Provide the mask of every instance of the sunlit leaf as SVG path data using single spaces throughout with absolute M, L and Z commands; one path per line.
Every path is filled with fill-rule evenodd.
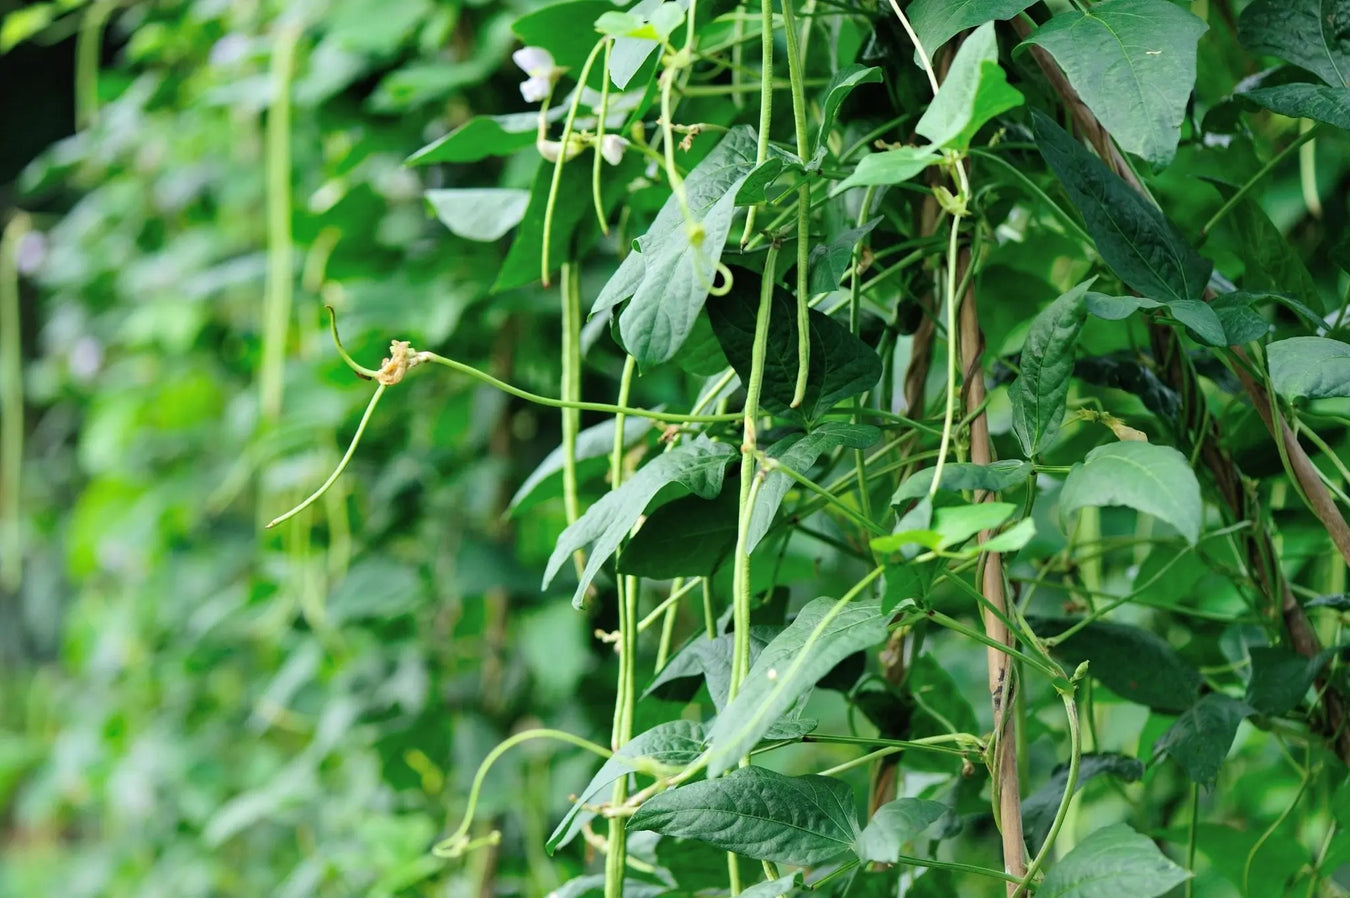
M 998 62 L 998 49 L 993 23 L 986 23 L 973 31 L 961 45 L 937 94 L 915 127 L 917 133 L 929 139 L 935 147 L 960 150 L 967 150 L 976 132 L 986 123 L 999 114 L 1022 104 L 1023 95 L 1007 83 L 1006 76 Z
M 1303 336 L 1272 342 L 1266 349 L 1272 388 L 1287 399 L 1313 399 L 1350 396 L 1350 344 L 1324 337 Z
M 1203 511 L 1198 480 L 1187 458 L 1175 448 L 1143 442 L 1130 441 L 1106 444 L 1093 449 L 1082 463 L 1075 464 L 1066 479 L 1059 498 L 1060 515 L 1066 519 L 1077 509 L 1087 506 L 1127 506 L 1167 522 L 1192 544 L 1198 540 L 1202 524 Z
M 1052 866 L 1036 892 L 1037 898 L 1104 898 L 1115 895 L 1128 895 L 1132 898 L 1155 898 L 1168 892 L 1192 875 L 1168 859 L 1151 839 L 1136 832 L 1126 824 L 1116 824 L 1096 830 L 1083 839 L 1066 855 Z

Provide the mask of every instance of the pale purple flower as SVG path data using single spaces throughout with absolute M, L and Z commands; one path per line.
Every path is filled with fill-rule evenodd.
M 609 164 L 617 166 L 621 162 L 625 150 L 629 143 L 628 139 L 612 134 L 607 134 L 601 139 L 600 152 L 602 156 Z

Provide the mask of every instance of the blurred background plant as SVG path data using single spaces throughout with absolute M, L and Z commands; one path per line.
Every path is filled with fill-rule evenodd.
M 513 487 L 557 440 L 557 417 L 540 417 L 497 393 L 448 377 L 417 377 L 386 399 L 344 481 L 289 527 L 263 533 L 260 526 L 321 483 L 341 454 L 370 393 L 334 354 L 321 305 L 335 306 L 350 350 L 373 366 L 395 336 L 429 349 L 453 343 L 460 358 L 543 393 L 558 377 L 555 303 L 529 287 L 484 300 L 501 258 L 497 245 L 460 241 L 426 213 L 421 193 L 445 173 L 404 168 L 404 156 L 486 106 L 524 108 L 509 67 L 510 24 L 530 3 L 351 0 L 306 3 L 62 2 L 0 6 L 0 80 L 4 85 L 0 186 L 7 255 L 4 326 L 5 585 L 0 594 L 0 893 L 7 896 L 477 894 L 481 882 L 536 895 L 568 877 L 567 865 L 542 862 L 543 830 L 567 802 L 548 756 L 525 748 L 497 766 L 484 799 L 507 844 L 453 871 L 429 854 L 485 752 L 528 719 L 589 731 L 588 707 L 566 701 L 597 666 L 584 617 L 538 591 L 545 532 L 561 529 L 561 503 L 544 500 L 521 526 L 502 517 Z M 531 175 L 531 159 L 458 167 L 455 178 L 512 185 Z

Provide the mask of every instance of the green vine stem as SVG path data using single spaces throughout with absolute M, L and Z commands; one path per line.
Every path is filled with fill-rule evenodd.
M 613 755 L 611 751 L 595 743 L 562 730 L 542 728 L 523 731 L 508 738 L 496 746 L 480 763 L 472 783 L 464 816 L 459 827 L 449 836 L 433 847 L 433 855 L 449 859 L 457 858 L 477 848 L 498 844 L 501 834 L 496 832 L 478 840 L 470 840 L 468 834 L 474 819 L 483 783 L 492 766 L 509 750 L 525 742 L 537 739 L 553 739 L 581 748 L 607 760 Z
M 734 643 L 728 700 L 734 699 L 749 668 L 750 634 L 751 571 L 748 544 L 754 493 L 759 404 L 763 381 L 774 284 L 772 273 L 775 269 L 779 246 L 776 242 L 771 244 L 766 254 L 752 350 L 752 362 L 742 417 L 743 433 L 737 538 L 733 558 L 733 611 Z
M 590 72 L 600 51 L 609 44 L 609 37 L 604 37 L 595 43 L 585 61 L 578 77 L 578 84 L 565 117 L 558 156 L 555 161 L 544 213 L 541 252 L 541 280 L 546 287 L 550 282 L 550 246 L 552 235 L 552 227 L 558 192 L 560 187 L 562 170 L 569 158 L 575 120 Z M 600 154 L 600 148 L 597 141 L 596 152 L 597 161 Z M 606 71 L 606 85 L 609 76 Z
M 760 113 L 757 142 L 756 167 L 761 166 L 768 160 L 769 136 L 772 118 L 774 34 L 772 5 L 774 0 L 761 0 L 761 64 Z M 747 212 L 746 220 L 740 243 L 742 249 L 746 248 L 753 233 L 758 205 L 752 205 Z
M 580 400 L 581 388 L 581 359 L 580 338 L 581 322 L 579 269 L 573 262 L 563 262 L 560 279 L 562 305 L 560 393 L 564 402 L 574 403 Z M 561 427 L 563 458 L 563 492 L 565 517 L 569 526 L 580 517 L 578 494 L 576 443 L 580 427 L 580 411 L 574 407 L 561 408 Z M 584 568 L 584 553 L 579 550 L 573 554 L 578 577 L 582 576 Z M 622 429 L 618 432 L 621 441 Z
M 613 43 L 612 37 L 604 40 L 604 60 L 602 64 L 602 80 L 600 104 L 597 110 L 596 137 L 593 156 L 592 181 L 592 197 L 598 224 L 602 235 L 608 236 L 609 228 L 602 195 L 602 180 L 603 142 L 606 133 L 611 81 L 610 65 Z M 579 95 L 585 85 L 578 88 Z
M 292 232 L 291 140 L 291 89 L 296 49 L 300 34 L 299 26 L 288 24 L 279 27 L 276 34 L 271 63 L 272 95 L 266 126 L 266 182 L 268 265 L 263 311 L 262 344 L 259 380 L 261 417 L 270 424 L 279 420 L 282 411 L 285 352 L 293 302 L 294 260 Z
M 1200 235 L 1201 246 L 1213 230 L 1251 191 L 1260 182 L 1291 155 L 1295 154 L 1307 143 L 1313 140 L 1318 135 L 1318 129 L 1314 128 L 1301 133 L 1298 138 L 1274 156 L 1247 179 L 1220 207 L 1201 228 Z
M 1070 763 L 1063 795 L 1045 840 L 1040 849 L 1027 867 L 1026 872 L 1017 888 L 1010 893 L 1010 898 L 1018 898 L 1027 890 L 1051 851 L 1066 817 L 1076 792 L 1079 777 L 1082 749 L 1081 729 L 1075 697 L 1076 686 L 1087 674 L 1087 662 L 1084 662 L 1075 672 L 1067 688 L 1059 688 L 1066 712 L 1071 739 Z
M 18 246 L 31 225 L 27 214 L 20 212 L 8 222 L 0 239 L 0 413 L 0 561 L 0 589 L 15 595 L 23 581 L 23 536 L 20 498 L 24 444 L 24 398 L 18 260 Z
M 108 20 L 118 4 L 118 0 L 96 0 L 84 15 L 76 39 L 75 107 L 76 127 L 81 130 L 88 128 L 95 122 L 99 108 L 99 91 L 98 84 L 100 60 L 104 30 Z
M 804 399 L 809 375 L 810 335 L 809 318 L 810 186 L 809 177 L 803 177 L 798 186 L 797 249 L 797 282 L 798 370 L 791 407 L 798 408 Z M 804 91 L 804 61 L 801 57 L 793 0 L 780 0 L 786 40 L 797 155 L 803 165 L 808 165 L 810 148 L 806 122 L 806 103 Z

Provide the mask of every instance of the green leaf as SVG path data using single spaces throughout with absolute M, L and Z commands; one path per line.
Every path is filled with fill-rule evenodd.
M 776 442 L 766 450 L 766 454 L 794 472 L 805 474 L 821 455 L 842 446 L 857 449 L 865 449 L 879 440 L 881 435 L 878 429 L 869 425 L 855 425 L 844 422 L 826 421 L 807 434 L 793 435 Z M 770 470 L 765 476 L 757 495 L 747 533 L 747 551 L 753 551 L 771 527 L 784 497 L 795 482 L 783 471 Z
M 1270 219 L 1259 203 L 1250 199 L 1243 199 L 1232 208 L 1227 220 L 1237 236 L 1244 266 L 1243 284 L 1246 289 L 1293 293 L 1303 305 L 1312 309 L 1323 309 L 1330 311 L 1323 299 L 1319 288 L 1302 259 L 1282 232 Z
M 1191 13 L 1166 0 L 1109 0 L 1093 4 L 1087 12 L 1069 9 L 1054 16 L 1028 37 L 1026 43 L 1040 45 L 1053 56 L 1079 95 L 1125 151 L 1141 156 L 1157 167 L 1168 164 L 1175 154 L 1186 105 L 1196 79 L 1196 46 L 1207 25 Z
M 660 724 L 633 738 L 606 761 L 574 801 L 573 805 L 547 841 L 546 848 L 550 854 L 569 843 L 595 815 L 584 806 L 592 805 L 621 777 L 637 771 L 657 777 L 692 763 L 703 751 L 703 727 L 699 722 L 676 720 Z
M 1061 764 L 1056 768 L 1047 782 L 1022 802 L 1023 827 L 1032 850 L 1038 850 L 1047 837 L 1068 783 L 1069 764 Z M 1144 764 L 1136 758 L 1114 753 L 1086 753 L 1081 756 L 1076 789 L 1081 790 L 1086 783 L 1097 776 L 1105 774 L 1125 782 L 1135 782 L 1142 778 L 1145 770 Z
M 908 181 L 941 158 L 932 147 L 914 147 L 907 146 L 865 156 L 860 160 L 853 173 L 831 189 L 831 196 L 836 196 L 853 187 L 890 185 Z
M 729 365 L 713 330 L 705 309 L 696 318 L 693 326 L 680 351 L 675 357 L 674 361 L 682 370 L 699 377 L 711 377 L 722 373 Z
M 1088 293 L 1086 297 L 1087 310 L 1096 317 L 1108 320 L 1124 319 L 1138 309 L 1166 309 L 1173 318 L 1186 326 L 1196 340 L 1211 346 L 1226 346 L 1247 340 L 1234 340 L 1226 328 L 1218 309 L 1200 300 L 1176 299 L 1164 302 L 1144 297 L 1130 296 L 1115 297 L 1097 293 Z M 1250 333 L 1251 321 L 1241 313 L 1249 310 L 1238 301 L 1224 306 L 1239 333 Z
M 1325 666 L 1341 649 L 1335 648 L 1325 649 L 1310 659 L 1281 647 L 1257 647 L 1250 648 L 1251 674 L 1245 700 L 1250 707 L 1262 714 L 1279 715 L 1287 713 L 1300 705 L 1317 676 Z
M 939 90 L 915 127 L 917 133 L 929 139 L 935 147 L 965 151 L 978 130 L 992 118 L 1023 103 L 1023 95 L 1008 84 L 1004 73 L 998 62 L 998 46 L 992 21 L 979 27 L 963 41 Z
M 616 418 L 609 418 L 578 433 L 574 450 L 575 459 L 579 464 L 578 475 L 581 480 L 585 462 L 598 459 L 599 465 L 589 466 L 596 470 L 603 470 L 613 449 Z M 513 515 L 526 509 L 525 501 L 538 487 L 551 477 L 562 472 L 565 464 L 564 447 L 560 446 L 554 449 L 524 481 L 510 501 L 509 508 Z M 624 447 L 631 446 L 651 428 L 652 421 L 643 418 L 629 417 L 624 420 Z
M 861 226 L 843 231 L 827 244 L 819 244 L 811 248 L 810 259 L 810 292 L 823 293 L 835 290 L 852 267 L 854 252 L 858 244 L 882 219 L 877 217 Z
M 525 14 L 512 23 L 512 30 L 525 45 L 542 47 L 550 52 L 558 67 L 569 69 L 574 78 L 579 73 L 598 38 L 594 25 L 603 13 L 613 11 L 614 7 L 608 0 L 569 0 L 569 2 L 554 3 Z M 526 76 L 521 72 L 521 81 Z
M 1165 857 L 1152 840 L 1136 832 L 1126 824 L 1115 824 L 1092 832 L 1052 867 L 1036 893 L 1036 898 L 1109 898 L 1114 895 L 1132 898 L 1155 898 L 1166 893 L 1189 878 L 1191 874 Z
M 472 118 L 449 133 L 414 153 L 405 161 L 410 165 L 422 165 L 446 162 L 465 163 L 478 161 L 493 156 L 506 156 L 535 144 L 539 117 L 535 112 Z
M 605 874 L 590 874 L 573 878 L 549 893 L 549 898 L 600 898 L 605 891 L 606 879 Z M 669 890 L 665 885 L 624 878 L 621 888 L 621 894 L 626 898 L 659 898 L 668 894 Z
M 952 463 L 943 466 L 939 489 L 950 491 L 981 490 L 991 492 L 1000 492 L 1024 482 L 1033 472 L 1032 466 L 1027 462 L 1019 460 L 1003 460 L 986 465 L 967 463 Z M 908 477 L 893 494 L 891 501 L 892 506 L 898 506 L 905 502 L 928 494 L 936 467 L 921 470 Z
M 949 811 L 948 807 L 940 802 L 916 798 L 900 798 L 884 805 L 878 809 L 860 836 L 854 848 L 860 860 L 883 863 L 896 863 L 901 853 L 912 855 L 917 853 L 909 849 L 909 843 L 913 842 Z
M 917 562 L 911 561 L 888 566 L 885 578 L 882 605 L 883 613 L 890 614 L 902 604 L 910 602 L 920 605 L 925 604 L 928 596 L 932 590 L 933 582 L 938 572 L 939 560 L 935 559 L 927 562 Z
M 1238 23 L 1238 41 L 1253 53 L 1276 56 L 1307 70 L 1333 86 L 1350 86 L 1350 33 L 1344 25 L 1350 18 L 1350 4 L 1343 0 L 1255 0 L 1241 12 Z
M 1350 396 L 1350 345 L 1330 338 L 1304 336 L 1277 341 L 1267 345 L 1267 358 L 1272 388 L 1282 396 L 1290 400 Z
M 1271 331 L 1271 324 L 1251 306 L 1259 297 L 1253 294 L 1239 291 L 1217 295 L 1208 305 L 1215 312 L 1223 328 L 1227 345 L 1238 345 L 1261 339 Z
M 1167 303 L 1167 309 L 1175 319 L 1185 325 L 1199 341 L 1211 346 L 1228 346 L 1227 335 L 1217 314 L 1208 304 L 1201 300 L 1173 300 Z
M 478 241 L 495 241 L 517 225 L 523 217 L 530 198 L 529 191 L 522 189 L 500 188 L 471 189 L 434 189 L 425 191 L 424 197 L 440 221 L 453 233 L 462 238 Z
M 1211 693 L 1204 696 L 1181 716 L 1154 744 L 1155 755 L 1168 755 L 1178 762 L 1189 779 L 1210 789 L 1215 785 L 1220 768 L 1231 746 L 1239 724 L 1255 710 L 1243 702 L 1221 693 Z
M 715 776 L 735 765 L 788 709 L 834 666 L 854 652 L 883 641 L 887 632 L 887 616 L 881 612 L 879 601 L 856 601 L 842 605 L 834 599 L 822 596 L 806 604 L 793 622 L 758 655 L 734 700 L 718 715 L 709 734 L 710 753 L 708 760 L 709 776 Z
M 1020 550 L 1034 538 L 1037 532 L 1035 521 L 1031 517 L 1021 519 L 1011 527 L 997 534 L 978 547 L 978 552 L 993 553 L 1010 553 Z
M 798 367 L 796 303 L 785 291 L 774 289 L 761 394 L 761 407 L 766 411 L 803 425 L 816 420 L 841 400 L 869 390 L 881 377 L 882 363 L 874 350 L 834 319 L 812 308 L 809 313 L 810 360 L 805 398 L 798 408 L 791 408 Z M 743 382 L 749 382 L 758 304 L 758 285 L 743 273 L 738 275 L 729 294 L 707 305 L 711 322 L 728 360 Z
M 791 892 L 799 874 L 792 873 L 774 880 L 761 882 L 744 889 L 740 893 L 739 898 L 781 898 Z
M 735 547 L 738 529 L 739 494 L 732 490 L 726 490 L 713 499 L 688 496 L 663 505 L 645 519 L 641 527 L 620 553 L 616 565 L 617 572 L 657 579 L 668 579 L 685 576 L 710 576 Z
M 935 548 L 944 549 L 960 545 L 981 531 L 994 529 L 1001 525 L 1018 510 L 1018 506 L 1011 503 L 984 502 L 973 504 L 941 507 L 934 510 L 932 529 L 938 534 L 939 538 Z
M 959 32 L 996 20 L 1009 20 L 1033 4 L 1035 0 L 915 0 L 908 7 L 907 14 L 923 48 L 931 56 L 944 44 Z
M 1307 118 L 1344 130 L 1350 130 L 1350 88 L 1302 83 L 1293 83 L 1239 92 L 1237 96 L 1278 114 L 1294 118 Z
M 743 126 L 732 129 L 684 181 L 692 222 L 687 222 L 678 200 L 673 194 L 663 206 L 645 235 L 636 240 L 636 249 L 626 257 L 598 297 L 591 313 L 597 315 L 632 297 L 619 317 L 619 332 L 624 345 L 644 369 L 673 357 L 689 334 L 717 276 L 716 271 L 731 225 L 738 189 L 755 167 L 756 140 L 752 129 Z
M 816 149 L 823 146 L 833 129 L 839 107 L 856 86 L 861 84 L 882 82 L 883 78 L 882 70 L 877 67 L 865 67 L 856 63 L 844 67 L 835 72 L 827 89 L 822 106 L 820 127 L 815 144 Z
M 648 503 L 666 485 L 677 482 L 702 498 L 711 498 L 720 492 L 725 468 L 734 457 L 733 448 L 701 436 L 658 456 L 640 469 L 619 488 L 606 494 L 561 534 L 546 568 L 542 586 L 546 588 L 573 552 L 589 544 L 593 545 L 573 598 L 573 606 L 580 607 L 587 588 L 604 563 L 614 552 L 645 510 Z
M 715 709 L 720 714 L 727 702 L 735 634 L 723 634 L 710 639 L 701 634 L 692 639 L 676 653 L 655 677 L 645 690 L 643 696 L 654 694 L 664 698 L 686 700 L 697 691 L 697 683 L 682 690 L 673 686 L 677 681 L 700 677 L 705 681 Z M 750 654 L 752 662 L 758 655 L 782 630 L 772 627 L 757 625 L 750 628 Z
M 1043 113 L 1032 110 L 1033 128 L 1038 148 L 1075 205 L 1083 215 L 1087 232 L 1092 236 L 1103 259 L 1122 280 L 1140 294 L 1161 300 L 1202 298 L 1213 264 L 1196 253 L 1159 209 L 1127 185 L 1104 164 Z
M 1064 519 L 1083 506 L 1127 506 L 1167 522 L 1192 544 L 1197 542 L 1202 526 L 1203 510 L 1198 482 L 1186 456 L 1174 448 L 1142 442 L 1126 441 L 1099 446 L 1090 451 L 1084 462 L 1074 465 L 1066 479 L 1059 498 L 1060 514 Z
M 664 835 L 700 839 L 725 850 L 755 859 L 799 866 L 815 866 L 848 851 L 859 835 L 851 789 L 841 781 L 814 775 L 789 777 L 758 766 L 739 768 L 725 776 L 676 788 L 656 795 L 642 805 L 628 823 L 631 830 L 653 830 Z
M 1202 681 L 1199 671 L 1185 660 L 1162 638 L 1140 627 L 1097 621 L 1089 624 L 1064 641 L 1053 646 L 1052 653 L 1070 672 L 1084 661 L 1090 662 L 1089 674 L 1123 699 L 1160 711 L 1176 713 L 1190 707 L 1196 701 Z M 1033 627 L 1038 634 L 1051 636 L 1066 629 L 1070 621 L 1037 621 Z
M 1086 318 L 1084 296 L 1091 280 L 1080 284 L 1058 298 L 1033 320 L 1021 354 L 1021 374 L 1008 391 L 1012 410 L 1012 428 L 1026 456 L 1034 457 L 1057 431 L 1067 409 L 1067 397 L 1073 372 L 1075 344 Z

